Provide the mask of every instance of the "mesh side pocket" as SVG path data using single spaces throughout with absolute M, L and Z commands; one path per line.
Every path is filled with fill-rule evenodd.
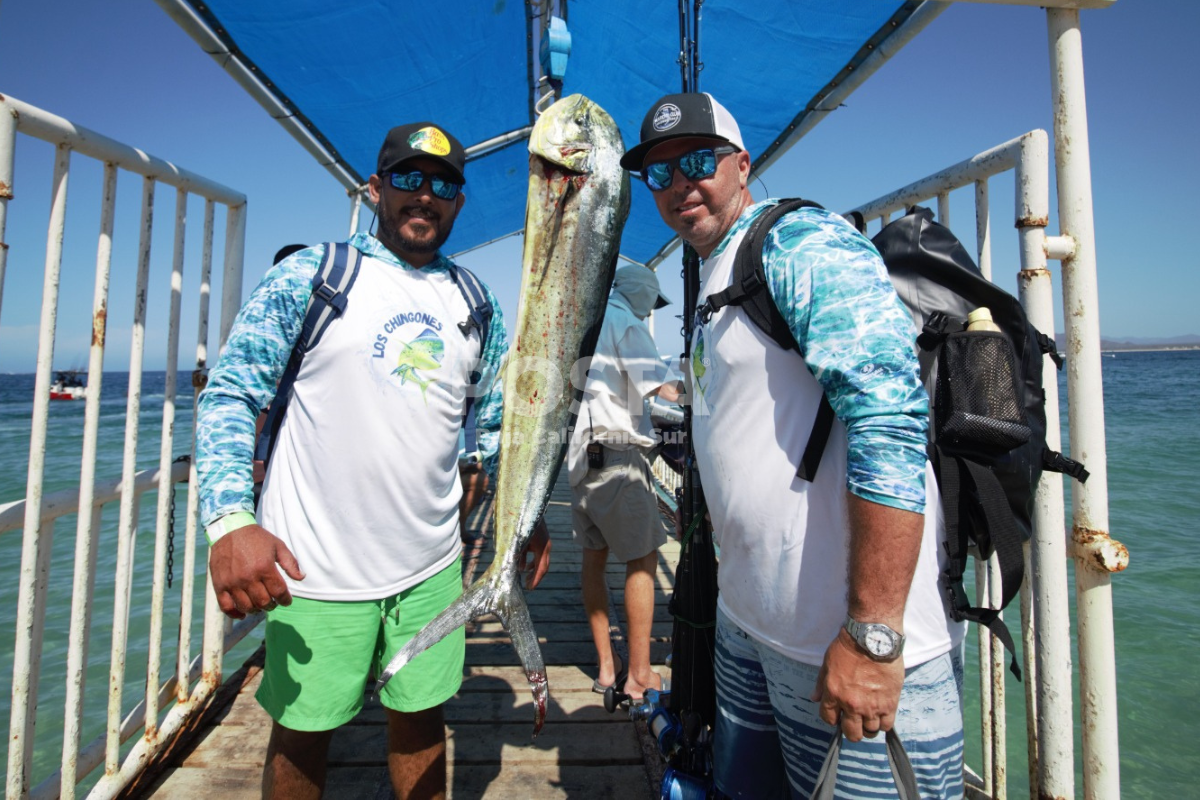
M 1018 389 L 1014 353 L 1010 342 L 1001 332 L 974 331 L 951 334 L 945 341 L 939 354 L 935 409 L 938 444 L 983 449 L 990 452 L 1004 452 L 1027 442 L 1031 435 Z

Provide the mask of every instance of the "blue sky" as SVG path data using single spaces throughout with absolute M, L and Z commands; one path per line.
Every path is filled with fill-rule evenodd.
M 150 0 L 3 0 L 0 4 L 0 91 L 175 163 L 249 195 L 245 292 L 254 286 L 280 244 L 344 238 L 350 209 L 342 187 Z M 1193 0 L 1119 0 L 1113 8 L 1082 14 L 1098 250 L 1102 332 L 1109 337 L 1168 337 L 1200 332 L 1195 303 L 1200 294 L 1200 261 L 1190 233 L 1200 158 L 1195 147 L 1197 55 L 1192 33 L 1200 27 L 1200 5 Z M 1052 129 L 1046 13 L 1035 8 L 963 3 L 949 9 L 754 185 L 755 196 L 802 195 L 836 210 L 848 209 L 1034 128 Z M 51 146 L 20 136 L 5 239 L 10 248 L 0 319 L 0 373 L 34 369 L 52 158 Z M 73 159 L 55 366 L 83 365 L 87 362 L 101 169 L 82 157 Z M 124 173 L 119 181 L 107 370 L 127 367 L 141 179 Z M 164 361 L 175 191 L 158 187 L 146 366 L 160 369 Z M 519 238 L 464 257 L 493 287 L 511 320 L 516 310 Z M 995 280 L 1015 292 L 1016 238 L 1010 229 L 1011 180 L 992 182 Z M 185 299 L 197 286 L 202 204 L 189 205 Z M 951 223 L 970 248 L 974 247 L 970 191 L 954 194 Z M 195 304 L 185 301 L 181 340 L 181 367 L 188 368 L 196 346 Z M 655 332 L 663 352 L 679 352 L 678 322 L 659 317 Z M 676 262 L 659 268 L 666 291 L 676 301 L 682 296 Z

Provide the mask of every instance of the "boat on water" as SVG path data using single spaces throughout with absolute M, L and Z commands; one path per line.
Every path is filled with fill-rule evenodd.
M 680 84 L 714 92 L 746 126 L 746 140 L 759 176 L 951 4 L 924 0 L 760 0 L 749 15 L 732 2 L 649 4 L 628 0 L 576 4 L 562 0 L 492 5 L 485 16 L 471 0 L 443 1 L 435 17 L 405 5 L 381 21 L 374 0 L 341 0 L 333 16 L 325 0 L 259 0 L 250 14 L 239 0 L 156 0 L 160 6 L 339 181 L 350 198 L 350 230 L 357 231 L 379 136 L 397 117 L 436 119 L 470 145 L 471 197 L 456 227 L 456 246 L 465 252 L 522 231 L 525 196 L 511 176 L 526 174 L 525 140 L 539 110 L 559 94 L 578 90 L 598 99 L 632 141 L 649 102 Z M 46 403 L 73 388 L 50 379 L 55 333 L 52 316 L 40 335 L 38 385 L 51 391 L 35 394 L 25 498 L 0 505 L 0 536 L 23 535 L 5 797 L 77 797 L 109 798 L 120 795 L 189 729 L 229 677 L 223 656 L 261 622 L 259 615 L 231 624 L 195 582 L 198 529 L 193 468 L 176 456 L 191 451 L 191 432 L 174 430 L 178 370 L 193 369 L 193 386 L 204 385 L 210 326 L 223 340 L 242 299 L 247 197 L 238 191 L 55 115 L 51 101 L 43 108 L 6 95 L 0 99 L 0 186 L 13 187 L 12 155 L 18 134 L 55 143 L 62 153 L 99 161 L 113 187 L 119 171 L 206 201 L 202 285 L 215 267 L 222 273 L 220 310 L 210 309 L 208 291 L 171 299 L 159 463 L 142 470 L 137 460 L 146 302 L 136 307 L 124 461 L 119 475 L 96 475 L 96 443 L 105 421 L 99 412 L 105 332 L 92 338 L 91 385 L 77 397 L 86 403 L 79 486 L 45 493 Z M 1068 375 L 1071 452 L 1084 452 L 1096 477 L 1072 493 L 1075 529 L 1066 527 L 1063 484 L 1044 477 L 1036 502 L 1035 537 L 1026 550 L 1032 564 L 1020 607 L 1025 673 L 1024 698 L 1005 698 L 1005 653 L 986 636 L 979 643 L 981 724 L 973 732 L 984 754 L 967 772 L 968 797 L 1006 798 L 1009 769 L 1005 703 L 1025 703 L 1030 785 L 1035 796 L 1075 797 L 1077 766 L 1088 798 L 1120 796 L 1111 579 L 1129 561 L 1126 549 L 1109 537 L 1095 252 L 1079 17 L 1116 0 L 992 0 L 1044 8 L 1052 55 L 1053 132 L 1034 130 L 971 155 L 947 154 L 948 167 L 856 207 L 867 223 L 881 225 L 914 203 L 930 203 L 948 224 L 951 192 L 974 193 L 981 270 L 992 275 L 989 218 L 988 180 L 1015 172 L 1015 214 L 995 229 L 1015 229 L 1021 245 L 1022 300 L 1039 330 L 1057 330 L 1047 259 L 1069 260 L 1075 280 L 1064 290 L 1062 318 L 1073 362 Z M 678 240 L 667 239 L 652 207 L 643 202 L 630 218 L 620 250 L 627 261 L 677 269 Z M 44 583 L 55 519 L 76 516 L 73 591 L 52 607 Z M 66 155 L 58 161 L 45 258 L 47 292 L 58 292 L 65 202 Z M 34 768 L 37 719 L 62 714 L 59 768 Z M 366 70 L 357 58 L 364 29 L 377 41 L 402 42 L 392 68 Z M 68 619 L 65 676 L 43 651 L 46 618 Z M 192 364 L 179 364 L 180 303 L 196 308 L 200 326 Z M 1057 383 L 1046 387 L 1050 447 L 1060 448 Z M 114 570 L 97 582 L 96 556 L 102 533 L 116 554 Z M 96 651 L 112 645 L 106 678 L 85 680 Z M 976 589 L 982 603 L 999 592 L 999 577 L 979 569 Z M 137 296 L 146 296 L 149 235 L 139 257 Z M 1068 617 L 1068 561 L 1073 562 L 1079 617 Z M 138 532 L 153 544 L 151 563 L 134 566 Z M 224 253 L 213 253 L 217 206 L 224 216 Z M 111 263 L 99 247 L 96 285 L 107 287 Z M 184 270 L 183 234 L 177 233 L 172 279 Z M 146 491 L 158 496 L 149 526 L 139 504 Z M 144 637 L 131 641 L 133 613 L 147 614 Z M 52 673 L 65 699 L 42 703 Z M 172 557 L 181 559 L 179 588 L 168 587 Z M 8 205 L 18 194 L 0 194 L 0 241 Z M 1070 141 L 1050 166 L 1050 142 Z M 88 641 L 101 626 L 111 629 L 111 641 Z M 135 652 L 145 663 L 144 674 L 128 671 Z M 143 226 L 153 227 L 152 203 L 144 201 Z M 780 71 L 800 54 L 806 69 Z M 104 715 L 89 698 L 106 692 Z M 1072 739 L 1076 724 L 1083 728 L 1081 752 Z M 659 470 L 668 491 L 678 478 Z M 1047 229 L 1055 201 L 1058 230 Z M 1072 694 L 1072 679 L 1081 680 L 1079 703 Z M 111 191 L 100 210 L 111 219 Z M 130 599 L 140 590 L 149 612 Z
M 77 370 L 62 370 L 55 372 L 49 391 L 51 400 L 75 400 L 85 398 L 87 389 Z

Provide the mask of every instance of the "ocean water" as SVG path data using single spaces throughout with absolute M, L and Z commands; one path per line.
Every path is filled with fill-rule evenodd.
M 1111 534 L 1130 548 L 1130 568 L 1113 578 L 1122 792 L 1129 798 L 1187 797 L 1196 795 L 1200 772 L 1195 743 L 1200 737 L 1200 609 L 1200 564 L 1188 555 L 1192 529 L 1200 520 L 1200 351 L 1119 353 L 1103 358 Z M 35 782 L 57 767 L 62 735 L 66 642 L 74 559 L 75 517 L 62 518 L 55 527 L 36 742 Z M 86 691 L 85 743 L 102 731 L 110 657 L 116 504 L 104 514 Z M 0 506 L 25 495 L 33 376 L 0 374 Z M 141 502 L 130 632 L 130 653 L 125 685 L 126 709 L 144 692 L 147 626 L 156 493 L 148 491 Z M 84 403 L 52 402 L 46 460 L 46 493 L 78 484 Z M 19 529 L 0 536 L 0 724 L 7 725 L 21 545 Z M 101 412 L 109 431 L 102 426 L 97 475 L 118 476 L 121 470 L 127 374 L 105 373 Z M 1028 797 L 1023 689 L 1011 676 L 1007 678 L 1009 741 L 1009 797 Z M 139 425 L 138 469 L 157 466 L 162 423 L 164 374 L 146 373 Z M 182 554 L 184 490 L 178 490 L 174 590 L 169 591 L 164 626 L 164 671 L 174 664 Z M 175 455 L 185 454 L 192 421 L 192 390 L 186 373 L 178 379 Z M 968 762 L 979 771 L 977 676 L 967 674 Z M 195 604 L 201 608 L 205 545 L 197 547 Z M 227 659 L 231 670 L 257 643 L 252 637 Z M 192 635 L 196 653 L 201 629 L 198 612 Z M 1065 378 L 1060 374 L 1060 390 L 1065 408 Z M 1083 758 L 1077 730 L 1076 760 Z M 1082 779 L 1077 777 L 1076 792 L 1082 797 Z M 7 759 L 6 745 L 0 745 L 0 758 Z M 1008 619 L 1019 619 L 1015 606 Z
M 32 778 L 34 785 L 59 767 L 62 748 L 68 632 L 73 587 L 77 517 L 71 514 L 42 529 L 53 536 Z M 97 567 L 84 696 L 84 719 L 80 745 L 85 745 L 105 731 L 112 643 L 114 582 L 119 501 L 105 505 L 97 551 Z M 122 707 L 125 712 L 144 697 L 147 674 L 149 621 L 158 492 L 152 489 L 141 496 L 136 533 L 127 658 Z M 26 495 L 34 376 L 30 374 L 0 375 L 0 507 Z M 84 400 L 50 402 L 44 474 L 44 495 L 79 485 L 85 406 Z M 23 531 L 19 529 L 0 534 L 0 721 L 7 732 L 11 705 L 11 685 Z M 102 386 L 96 472 L 101 482 L 121 477 L 129 374 L 106 371 Z M 176 664 L 186 524 L 186 486 L 176 489 L 173 585 L 165 594 L 160 681 L 173 674 Z M 155 469 L 158 465 L 162 438 L 165 372 L 148 372 L 143 375 L 142 399 L 138 422 L 137 470 Z M 174 456 L 189 454 L 194 398 L 189 373 L 181 373 L 177 382 Z M 190 657 L 199 653 L 202 630 L 206 544 L 198 532 L 194 583 Z M 235 670 L 258 644 L 257 630 L 227 656 L 226 675 Z M 7 736 L 0 746 L 0 759 L 7 765 Z M 83 786 L 90 787 L 98 776 L 94 774 Z

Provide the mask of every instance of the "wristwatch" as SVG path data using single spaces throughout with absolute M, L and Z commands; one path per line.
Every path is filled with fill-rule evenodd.
M 884 662 L 893 661 L 901 655 L 906 638 L 883 623 L 861 623 L 848 616 L 843 626 L 862 650 L 873 660 Z

